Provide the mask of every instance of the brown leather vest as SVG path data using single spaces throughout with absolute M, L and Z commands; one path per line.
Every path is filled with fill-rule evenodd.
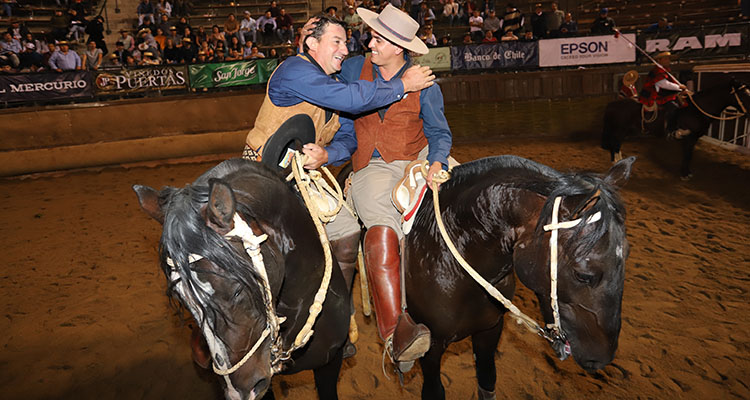
M 259 153 L 262 153 L 262 147 L 281 125 L 291 117 L 298 114 L 304 114 L 309 115 L 312 119 L 315 127 L 316 135 L 316 144 L 322 146 L 326 146 L 333 138 L 340 126 L 338 114 L 334 114 L 326 123 L 326 113 L 324 109 L 313 104 L 303 101 L 295 105 L 286 107 L 275 106 L 269 97 L 267 89 L 265 98 L 257 115 L 254 127 L 251 129 L 246 138 L 246 144 L 252 149 Z M 306 56 L 298 56 L 303 58 L 307 60 Z M 270 85 L 271 79 L 268 80 Z
M 367 166 L 376 147 L 385 162 L 391 162 L 395 160 L 416 160 L 418 154 L 428 143 L 423 130 L 423 122 L 419 116 L 421 108 L 420 103 L 420 92 L 411 92 L 399 101 L 390 105 L 382 122 L 377 110 L 355 120 L 354 124 L 358 146 L 352 157 L 353 169 L 357 171 Z M 359 79 L 373 81 L 373 65 L 368 56 L 365 60 Z

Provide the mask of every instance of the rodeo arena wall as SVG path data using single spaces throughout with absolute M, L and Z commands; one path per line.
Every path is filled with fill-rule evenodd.
M 121 163 L 221 153 L 238 153 L 242 147 L 246 133 L 252 126 L 265 93 L 265 84 L 280 61 L 274 59 L 186 65 L 164 65 L 132 69 L 0 75 L 0 138 L 0 176 Z M 728 71 L 745 80 L 750 79 L 750 67 L 746 64 L 723 67 L 707 67 L 717 59 L 745 60 L 750 52 L 750 23 L 678 29 L 660 34 L 631 34 L 547 39 L 531 42 L 507 42 L 432 48 L 429 54 L 417 58 L 416 62 L 431 67 L 438 75 L 446 104 L 489 102 L 582 102 L 590 112 L 577 114 L 554 132 L 524 131 L 524 135 L 569 135 L 573 130 L 598 137 L 604 107 L 617 93 L 623 74 L 630 68 L 644 75 L 651 69 L 650 61 L 636 50 L 634 44 L 648 52 L 669 51 L 678 56 L 679 62 L 672 65 L 673 73 L 696 91 Z M 747 118 L 712 128 L 710 136 L 749 149 Z

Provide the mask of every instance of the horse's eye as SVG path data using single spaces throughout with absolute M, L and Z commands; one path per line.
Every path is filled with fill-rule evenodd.
M 590 285 L 594 282 L 595 278 L 595 274 L 580 273 L 582 272 L 575 271 L 574 274 L 575 278 L 580 282 L 585 284 Z

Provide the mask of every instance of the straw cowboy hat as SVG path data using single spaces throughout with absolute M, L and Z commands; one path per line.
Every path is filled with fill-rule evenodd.
M 671 57 L 671 53 L 669 51 L 665 51 L 657 54 L 653 57 L 656 61 L 657 60 L 664 58 L 669 58 Z
M 626 85 L 632 85 L 638 80 L 639 76 L 638 72 L 634 70 L 629 70 L 631 71 L 626 72 L 622 79 L 622 82 Z
M 389 4 L 378 14 L 364 8 L 357 8 L 357 13 L 364 21 L 369 26 L 379 34 L 395 44 L 406 49 L 419 54 L 427 54 L 429 51 L 425 43 L 420 39 L 416 35 L 419 29 L 419 24 L 404 12 Z

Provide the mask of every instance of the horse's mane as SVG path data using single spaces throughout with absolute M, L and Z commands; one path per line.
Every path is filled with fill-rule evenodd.
M 255 310 L 264 309 L 262 279 L 253 268 L 250 262 L 231 245 L 227 241 L 224 237 L 208 227 L 201 214 L 201 210 L 208 201 L 210 192 L 208 182 L 210 178 L 228 179 L 234 176 L 250 179 L 263 177 L 276 180 L 280 179 L 278 175 L 258 163 L 237 159 L 232 159 L 223 162 L 202 175 L 191 184 L 181 188 L 166 187 L 160 193 L 161 208 L 166 210 L 160 246 L 160 257 L 162 261 L 162 267 L 169 281 L 168 294 L 173 294 L 178 283 L 182 282 L 188 295 L 194 299 L 202 313 L 203 321 L 198 321 L 201 325 L 207 321 L 214 325 L 219 318 L 231 323 L 231 317 L 222 312 L 213 299 L 211 293 L 207 292 L 193 273 L 188 259 L 190 254 L 198 254 L 211 261 L 221 270 L 218 274 L 227 279 L 241 284 L 251 296 Z M 237 203 L 239 213 L 250 212 L 245 204 Z M 179 279 L 173 279 L 171 275 L 173 271 L 179 274 Z M 166 263 L 167 258 L 171 258 L 174 268 Z
M 530 190 L 547 198 L 536 225 L 536 235 L 540 238 L 544 235 L 543 226 L 550 222 L 555 197 L 563 197 L 580 196 L 581 200 L 577 206 L 573 208 L 568 219 L 582 218 L 584 222 L 595 213 L 601 212 L 601 220 L 593 225 L 593 229 L 589 229 L 585 235 L 579 234 L 587 224 L 579 224 L 576 228 L 575 240 L 567 242 L 576 256 L 587 253 L 615 224 L 623 224 L 625 216 L 625 210 L 615 188 L 599 175 L 591 173 L 562 173 L 549 167 L 524 158 L 510 155 L 503 155 L 481 159 L 457 166 L 452 171 L 450 180 L 446 182 L 441 190 L 448 190 L 453 187 L 459 187 L 474 180 L 482 180 L 486 186 L 494 186 L 499 189 L 514 188 Z M 592 207 L 586 208 L 594 195 L 599 197 Z

